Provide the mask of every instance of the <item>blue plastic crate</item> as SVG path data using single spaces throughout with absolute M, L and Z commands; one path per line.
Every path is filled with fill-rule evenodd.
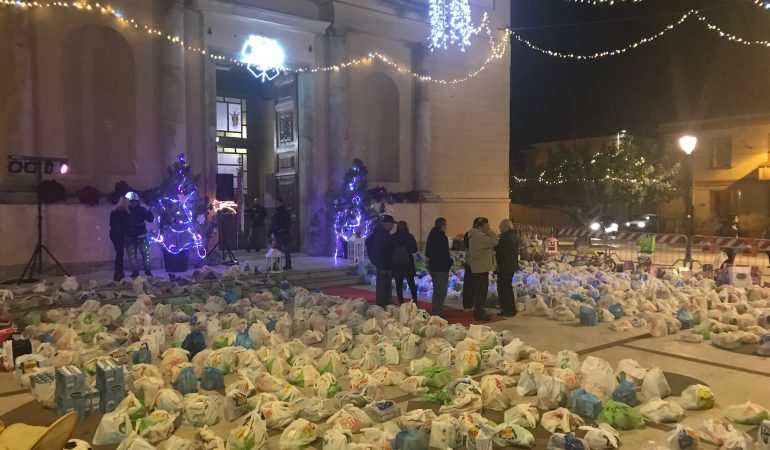
M 97 362 L 96 371 L 96 387 L 101 391 L 111 390 L 116 386 L 118 386 L 125 390 L 125 373 L 122 366 L 118 365 L 116 361 L 107 359 L 109 360 L 101 360 Z

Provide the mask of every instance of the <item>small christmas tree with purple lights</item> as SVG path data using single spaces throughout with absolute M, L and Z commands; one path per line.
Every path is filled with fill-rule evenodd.
M 367 168 L 360 159 L 354 159 L 353 165 L 348 171 L 345 176 L 342 191 L 334 202 L 335 213 L 334 220 L 334 225 L 337 242 L 345 243 L 358 234 L 365 238 L 368 233 L 371 222 L 379 214 L 371 207 L 367 194 Z
M 193 250 L 201 260 L 206 256 L 205 244 L 200 231 L 203 225 L 198 219 L 196 212 L 198 205 L 197 185 L 200 177 L 191 174 L 191 169 L 185 158 L 184 154 L 179 154 L 177 161 L 167 169 L 167 176 L 158 189 L 159 198 L 156 210 L 158 214 L 160 227 L 151 240 L 161 245 L 165 252 L 176 255 Z

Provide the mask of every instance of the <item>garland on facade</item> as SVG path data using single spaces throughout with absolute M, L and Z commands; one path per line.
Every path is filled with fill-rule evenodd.
M 389 192 L 384 186 L 377 186 L 367 191 L 367 196 L 372 202 L 384 204 L 418 203 L 422 202 L 424 199 L 421 193 L 417 191 L 399 192 Z

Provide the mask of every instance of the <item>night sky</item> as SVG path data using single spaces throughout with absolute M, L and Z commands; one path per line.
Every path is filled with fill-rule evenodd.
M 693 17 L 653 43 L 625 54 L 591 62 L 560 59 L 541 54 L 513 40 L 512 48 L 511 127 L 512 160 L 516 159 L 516 151 L 530 143 L 571 138 L 613 134 L 622 129 L 638 134 L 653 134 L 660 123 L 702 118 L 770 112 L 770 48 L 748 47 L 720 38 Z M 711 21 L 725 30 L 746 38 L 770 40 L 770 13 L 746 0 L 651 0 L 614 6 L 594 6 L 560 0 L 512 0 L 512 27 L 538 45 L 560 51 L 592 52 L 620 47 L 661 30 L 691 8 L 698 8 Z M 586 22 L 601 22 L 585 25 L 560 26 Z

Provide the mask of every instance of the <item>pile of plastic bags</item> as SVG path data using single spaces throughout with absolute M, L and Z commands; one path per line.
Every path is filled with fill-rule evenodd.
M 532 430 L 539 426 L 552 433 L 549 449 L 573 448 L 618 449 L 622 431 L 644 427 L 646 423 L 677 423 L 687 411 L 714 408 L 715 395 L 708 386 L 692 385 L 674 400 L 664 372 L 629 359 L 621 360 L 616 367 L 597 357 L 582 358 L 568 349 L 555 354 L 530 347 L 507 331 L 497 332 L 487 326 L 450 324 L 408 303 L 383 309 L 359 300 L 343 299 L 297 289 L 229 296 L 189 297 L 186 302 L 156 303 L 144 295 L 120 307 L 88 300 L 79 308 L 49 310 L 38 317 L 31 317 L 23 333 L 34 342 L 33 358 L 39 366 L 19 375 L 28 387 L 30 375 L 49 372 L 62 363 L 81 365 L 93 384 L 97 360 L 112 357 L 125 367 L 127 395 L 114 411 L 104 414 L 92 442 L 97 445 L 118 445 L 120 450 L 155 449 L 268 449 L 268 430 L 281 430 L 276 444 L 282 449 L 301 449 L 313 443 L 327 449 L 405 449 L 507 446 L 530 448 L 536 444 Z M 630 275 L 584 271 L 546 271 L 517 275 L 519 298 L 527 311 L 554 315 L 560 306 L 578 316 L 582 307 L 592 307 L 604 321 L 611 316 L 656 320 L 659 315 L 668 331 L 670 313 L 684 308 L 691 313 L 698 330 L 710 319 L 722 326 L 736 326 L 709 317 L 713 310 L 725 316 L 734 308 L 737 316 L 756 313 L 762 300 L 748 299 L 763 294 L 729 289 L 715 290 L 695 279 L 669 290 L 684 280 L 635 279 Z M 707 421 L 698 430 L 682 427 L 672 430 L 674 442 L 748 442 L 751 438 L 736 430 L 730 423 L 759 425 L 770 418 L 765 408 L 749 403 L 727 407 L 722 415 L 727 422 Z M 407 410 L 405 401 L 392 401 L 405 396 L 436 407 Z M 179 437 L 180 426 L 196 430 L 192 441 Z M 497 424 L 486 417 L 490 411 L 501 411 L 504 419 Z M 37 398 L 50 408 L 52 391 Z M 755 323 L 740 332 L 754 333 Z M 706 291 L 706 309 L 700 309 Z

